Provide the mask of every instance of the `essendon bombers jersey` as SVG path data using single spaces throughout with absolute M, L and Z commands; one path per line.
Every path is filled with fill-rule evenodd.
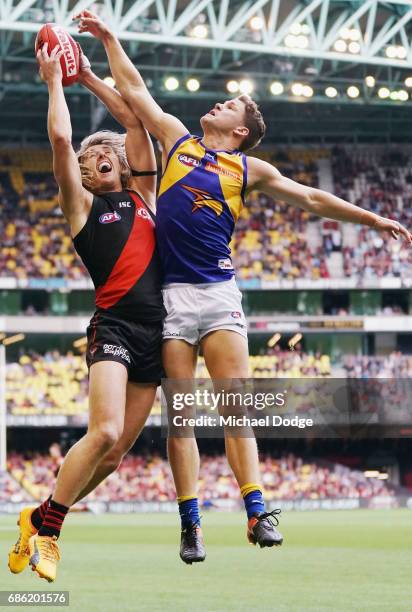
M 156 249 L 154 216 L 137 193 L 129 190 L 94 196 L 91 210 L 85 225 L 73 240 L 75 248 L 89 272 L 96 290 L 96 308 L 120 317 L 139 322 L 154 322 L 162 320 L 164 311 L 161 290 L 161 279 L 160 263 Z

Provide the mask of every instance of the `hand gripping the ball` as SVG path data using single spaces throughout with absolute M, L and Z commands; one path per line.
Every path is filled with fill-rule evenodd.
M 77 44 L 67 31 L 62 27 L 52 23 L 46 23 L 40 29 L 36 37 L 35 44 L 35 54 L 38 58 L 38 51 L 43 49 L 47 42 L 47 54 L 52 55 L 53 50 L 57 47 L 58 51 L 62 50 L 63 52 L 60 56 L 61 74 L 62 84 L 64 87 L 72 85 L 77 81 L 79 73 L 79 52 Z
M 63 50 L 56 46 L 52 51 L 50 55 L 48 53 L 48 43 L 45 43 L 42 48 L 38 50 L 36 55 L 39 66 L 39 75 L 44 82 L 49 83 L 55 80 L 62 81 L 62 70 L 60 62 L 60 59 L 63 53 Z

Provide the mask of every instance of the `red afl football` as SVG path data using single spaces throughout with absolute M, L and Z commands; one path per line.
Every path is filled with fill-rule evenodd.
M 37 35 L 35 43 L 35 53 L 37 54 L 38 50 L 42 48 L 45 43 L 48 43 L 48 55 L 58 45 L 63 51 L 60 61 L 63 74 L 62 82 L 63 86 L 69 86 L 77 81 L 79 73 L 79 65 L 80 61 L 79 54 L 79 49 L 77 44 L 69 33 L 62 27 L 52 23 L 46 23 L 40 30 Z

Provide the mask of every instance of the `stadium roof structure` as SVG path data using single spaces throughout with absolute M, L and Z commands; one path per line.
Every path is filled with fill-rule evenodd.
M 46 91 L 37 74 L 33 50 L 35 34 L 44 22 L 56 22 L 77 34 L 71 15 L 86 8 L 98 13 L 111 25 L 142 72 L 153 92 L 169 110 L 185 117 L 190 125 L 211 103 L 228 95 L 228 80 L 233 91 L 253 90 L 255 98 L 276 117 L 276 134 L 299 138 L 324 132 L 329 139 L 349 134 L 361 138 L 409 138 L 411 133 L 412 49 L 412 2 L 408 0 L 381 1 L 377 0 L 102 0 L 0 0 L 0 136 L 4 139 L 37 139 L 45 134 Z M 102 110 L 80 86 L 67 89 L 76 134 L 82 134 L 107 121 Z M 108 74 L 107 62 L 100 44 L 88 36 L 78 36 L 97 72 L 103 76 Z M 187 90 L 188 79 L 195 79 L 193 91 Z M 173 87 L 167 88 L 166 77 L 174 77 Z

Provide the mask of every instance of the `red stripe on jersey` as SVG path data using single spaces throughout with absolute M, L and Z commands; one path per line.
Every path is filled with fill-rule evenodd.
M 154 223 L 143 203 L 137 195 L 129 192 L 135 204 L 135 215 L 133 225 L 128 239 L 105 284 L 96 289 L 96 305 L 101 308 L 109 308 L 118 302 L 135 284 L 145 271 L 151 260 L 155 249 L 155 238 Z

